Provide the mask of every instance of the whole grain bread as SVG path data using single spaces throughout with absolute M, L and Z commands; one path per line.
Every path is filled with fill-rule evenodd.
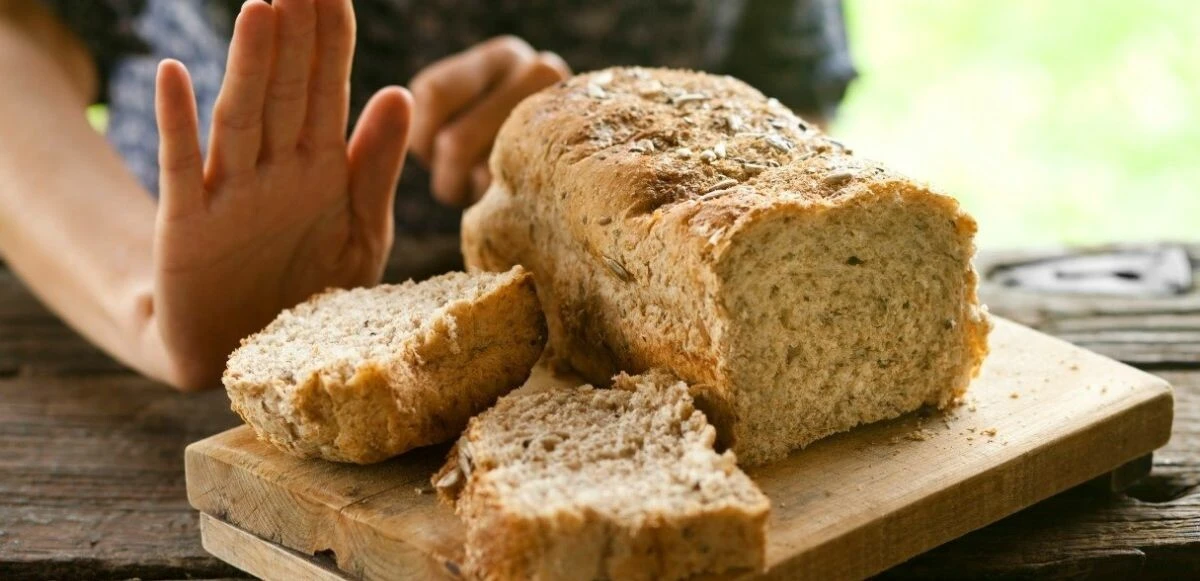
M 441 470 L 432 479 L 441 499 L 454 504 L 467 527 L 465 571 L 470 578 L 567 580 L 620 579 L 678 579 L 739 569 L 756 570 L 763 568 L 769 501 L 737 466 L 732 452 L 714 452 L 715 431 L 694 406 L 685 384 L 662 372 L 652 372 L 642 376 L 617 375 L 612 389 L 595 389 L 589 385 L 528 391 L 523 388 L 501 398 L 496 406 L 473 419 Z
M 257 433 L 259 437 L 296 456 L 360 463 L 376 462 L 420 446 L 446 441 L 458 436 L 473 415 L 493 404 L 499 396 L 523 383 L 545 346 L 545 323 L 531 275 L 519 266 L 500 274 L 450 273 L 417 283 L 328 291 L 284 312 L 262 331 L 244 340 L 230 357 L 223 381 L 235 410 Z
M 986 354 L 989 321 L 976 296 L 976 274 L 971 265 L 976 224 L 954 199 L 856 155 L 776 102 L 736 79 L 679 70 L 620 68 L 582 75 L 529 98 L 516 108 L 500 131 L 489 163 L 494 182 L 482 201 L 465 214 L 462 231 L 465 260 L 472 270 L 503 270 L 519 262 L 534 272 L 548 320 L 551 347 L 591 381 L 600 382 L 618 370 L 668 369 L 693 385 L 695 399 L 742 462 L 755 464 L 775 459 L 828 434 L 909 412 L 925 404 L 944 406 L 963 394 Z

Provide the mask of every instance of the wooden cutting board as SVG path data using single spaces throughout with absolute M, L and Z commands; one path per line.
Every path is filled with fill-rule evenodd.
M 773 503 L 768 532 L 768 578 L 851 579 L 869 576 L 1064 490 L 1112 470 L 1167 443 L 1174 405 L 1169 385 L 1155 377 L 1000 318 L 991 337 L 992 352 L 963 404 L 944 412 L 918 412 L 892 421 L 866 426 L 820 441 L 784 460 L 748 471 Z M 441 463 L 447 446 L 420 449 L 376 466 L 355 466 L 291 458 L 260 442 L 244 425 L 190 445 L 186 452 L 187 487 L 191 504 L 201 512 L 205 547 L 214 554 L 254 574 L 268 578 L 420 579 L 457 576 L 462 556 L 463 528 L 450 509 L 437 503 L 428 478 Z M 529 381 L 536 384 L 559 381 L 541 370 Z

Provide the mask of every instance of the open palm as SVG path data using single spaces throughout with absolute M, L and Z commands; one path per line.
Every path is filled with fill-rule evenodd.
M 350 0 L 276 0 L 271 6 L 258 0 L 245 4 L 235 26 L 224 83 L 215 106 L 207 160 L 200 153 L 195 101 L 186 69 L 176 61 L 164 61 L 159 70 L 156 107 L 160 133 L 161 192 L 155 243 L 155 308 L 160 332 L 178 384 L 192 389 L 213 384 L 237 340 L 267 324 L 278 312 L 329 286 L 348 287 L 378 283 L 393 238 L 392 213 L 393 196 L 406 148 L 411 106 L 409 94 L 398 86 L 382 89 L 367 105 L 348 144 L 346 134 L 355 23 Z

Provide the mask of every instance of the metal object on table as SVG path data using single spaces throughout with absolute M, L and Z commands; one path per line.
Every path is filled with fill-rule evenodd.
M 1074 254 L 1039 259 L 1023 263 L 1000 265 L 987 274 L 989 279 L 1004 286 L 1049 293 L 1139 296 L 1167 296 L 1185 294 L 1193 287 L 1193 270 L 1187 250 L 1183 246 L 1165 245 L 1151 248 L 1126 249 Z

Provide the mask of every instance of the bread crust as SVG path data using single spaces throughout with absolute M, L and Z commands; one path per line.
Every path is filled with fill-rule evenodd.
M 862 158 L 797 117 L 784 106 L 735 79 L 679 70 L 619 68 L 581 75 L 525 100 L 511 115 L 499 133 L 489 164 L 495 181 L 484 198 L 463 216 L 463 253 L 469 270 L 502 270 L 520 262 L 535 272 L 547 314 L 550 346 L 590 381 L 602 382 L 617 371 L 639 372 L 655 367 L 667 368 L 693 385 L 697 400 L 744 463 L 765 463 L 830 432 L 822 428 L 791 434 L 747 432 L 741 393 L 761 387 L 737 383 L 732 338 L 741 328 L 727 302 L 731 250 L 762 224 L 852 210 L 886 202 L 935 216 L 958 241 L 954 258 L 960 283 L 954 322 L 963 373 L 908 408 L 924 402 L 945 405 L 963 393 L 985 357 L 989 323 L 976 295 L 976 276 L 970 264 L 976 223 L 952 198 Z M 899 414 L 899 410 L 860 419 L 870 421 Z
M 258 437 L 295 456 L 364 464 L 380 461 L 414 448 L 447 441 L 459 435 L 470 417 L 491 405 L 498 397 L 523 383 L 542 352 L 546 336 L 545 323 L 531 274 L 517 266 L 510 280 L 474 300 L 456 300 L 439 311 L 429 323 L 404 340 L 393 356 L 361 362 L 347 381 L 331 371 L 318 369 L 292 382 L 276 378 L 268 382 L 249 381 L 234 368 L 227 369 L 223 379 L 234 411 L 256 430 Z M 322 295 L 316 295 L 307 302 L 321 301 Z M 243 345 L 256 340 L 253 335 L 243 341 Z
M 449 454 L 443 467 L 430 479 L 441 501 L 453 507 L 467 526 L 465 573 L 472 579 L 491 580 L 525 579 L 558 580 L 626 579 L 631 580 L 683 579 L 738 570 L 759 572 L 764 568 L 769 501 L 737 467 L 732 451 L 717 455 L 712 449 L 716 435 L 702 412 L 695 409 L 683 386 L 672 375 L 654 370 L 640 377 L 618 376 L 611 391 L 589 387 L 557 387 L 537 392 L 521 389 L 506 396 L 494 407 L 473 419 Z M 623 517 L 586 495 L 579 495 L 568 505 L 530 510 L 515 499 L 521 493 L 500 473 L 527 465 L 528 460 L 513 456 L 508 444 L 497 444 L 507 425 L 520 424 L 522 433 L 533 440 L 563 428 L 546 415 L 529 423 L 529 410 L 547 407 L 543 398 L 561 407 L 579 403 L 609 410 L 604 392 L 655 390 L 656 409 L 638 409 L 629 402 L 616 406 L 617 413 L 656 414 L 658 409 L 673 409 L 681 424 L 668 438 L 683 440 L 683 455 L 706 454 L 713 460 L 704 473 L 690 477 L 727 477 L 740 484 L 737 492 L 706 506 L 695 499 L 683 509 L 679 498 L 628 498 L 628 503 L 648 505 L 634 518 Z M 581 468 L 560 462 L 545 470 L 560 471 L 559 477 Z M 593 432 L 602 437 L 620 437 L 601 422 Z M 554 480 L 547 472 L 529 472 L 531 480 Z M 650 449 L 665 443 L 648 437 L 643 445 Z M 573 438 L 588 438 L 590 434 L 575 434 Z M 563 491 L 568 497 L 575 492 L 568 488 Z M 516 487 L 531 485 L 527 479 Z M 655 466 L 643 470 L 671 468 Z

